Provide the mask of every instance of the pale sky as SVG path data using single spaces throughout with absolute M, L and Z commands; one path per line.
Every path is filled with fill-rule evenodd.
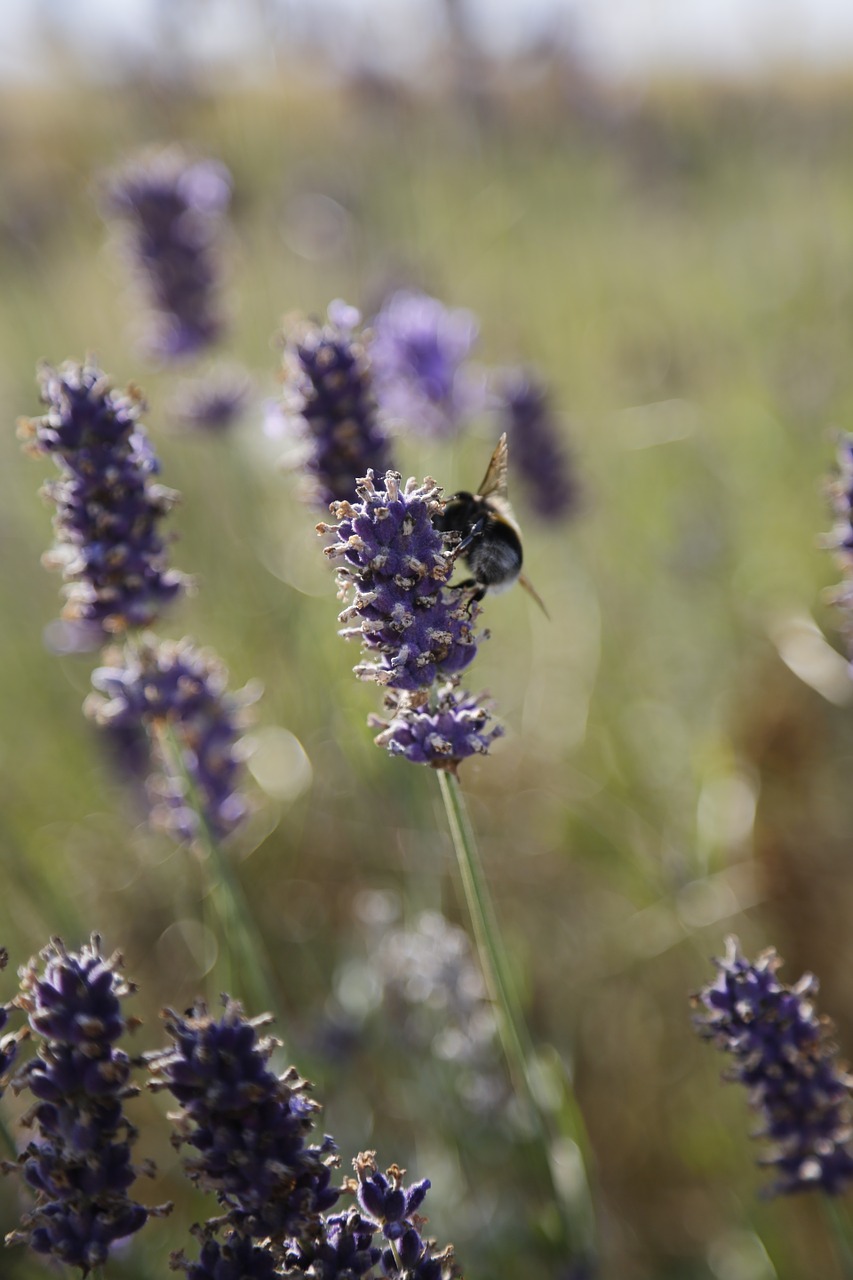
M 664 67 L 690 70 L 719 69 L 747 74 L 769 64 L 853 66 L 853 0 L 468 0 L 469 11 L 496 52 L 510 49 L 555 20 L 571 30 L 598 70 L 611 76 L 635 76 Z M 0 77 L 32 73 L 40 64 L 41 31 L 64 31 L 80 47 L 106 54 L 118 44 L 128 55 L 157 48 L 157 11 L 185 12 L 189 43 L 196 55 L 227 61 L 240 56 L 260 63 L 270 57 L 269 22 L 297 22 L 301 12 L 316 27 L 327 16 L 343 57 L 356 48 L 404 69 L 415 64 L 440 26 L 442 7 L 438 0 L 1 0 Z

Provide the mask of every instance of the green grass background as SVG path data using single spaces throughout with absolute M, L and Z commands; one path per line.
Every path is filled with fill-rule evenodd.
M 511 1113 L 478 1120 L 457 1099 L 452 1065 L 407 1044 L 394 1020 L 374 1010 L 356 1037 L 331 1049 L 325 1030 L 342 978 L 367 964 L 372 936 L 358 919 L 365 892 L 398 894 L 404 919 L 427 906 L 466 921 L 434 777 L 378 752 L 364 723 L 379 696 L 350 676 L 357 651 L 336 637 L 336 593 L 306 508 L 254 415 L 229 439 L 185 438 L 169 427 L 168 403 L 177 375 L 148 366 L 133 349 L 134 308 L 94 203 L 97 177 L 141 145 L 177 139 L 228 164 L 235 181 L 230 277 L 234 322 L 226 353 L 250 367 L 261 395 L 275 395 L 281 318 L 344 297 L 369 309 L 389 282 L 410 279 L 481 317 L 481 360 L 491 366 L 532 362 L 553 385 L 583 497 L 571 523 L 545 527 L 517 498 L 530 574 L 553 616 L 548 623 L 520 591 L 485 601 L 490 634 L 469 680 L 493 695 L 508 732 L 491 757 L 466 763 L 462 778 L 534 1038 L 560 1055 L 573 1075 L 592 1143 L 606 1276 L 629 1280 L 784 1280 L 841 1274 L 817 1203 L 762 1201 L 745 1097 L 717 1083 L 722 1061 L 693 1035 L 687 1001 L 734 930 L 750 954 L 771 943 L 786 957 L 785 979 L 813 968 L 843 1049 L 853 1053 L 852 700 L 819 632 L 839 648 L 825 590 L 839 575 L 816 541 L 829 522 L 821 484 L 853 406 L 853 96 L 844 88 L 701 92 L 671 86 L 642 100 L 596 99 L 581 116 L 549 97 L 502 96 L 480 119 L 434 99 L 370 98 L 310 80 L 251 91 L 208 86 L 191 95 L 134 84 L 98 91 L 68 84 L 5 95 L 0 132 L 0 538 L 0 939 L 19 964 L 57 932 L 72 944 L 98 929 L 139 983 L 140 1049 L 158 1045 L 157 1008 L 189 1004 L 202 980 L 174 925 L 189 916 L 200 870 L 189 855 L 146 830 L 80 709 L 94 657 L 51 655 L 42 634 L 57 612 L 58 580 L 38 565 L 51 536 L 49 511 L 36 492 L 51 470 L 18 451 L 15 417 L 37 412 L 34 365 L 93 353 L 118 383 L 141 383 L 165 482 L 182 491 L 173 562 L 198 578 L 198 590 L 158 628 L 215 647 L 238 684 L 262 680 L 257 729 L 285 728 L 311 763 L 312 784 L 289 801 L 263 797 L 237 852 L 240 874 L 279 977 L 287 1050 L 314 1082 L 345 1160 L 366 1147 L 432 1180 L 431 1232 L 454 1242 L 469 1278 L 561 1276 L 545 1188 Z M 109 1277 L 161 1277 L 189 1222 L 214 1210 L 183 1192 L 158 1100 L 137 1103 L 141 1155 L 157 1156 L 162 1180 L 143 1194 L 180 1200 L 172 1225 L 154 1224 L 108 1266 Z M 484 422 L 454 445 L 399 441 L 400 467 L 454 489 L 480 478 L 494 429 Z M 293 249 L 293 200 L 306 192 L 330 195 L 346 210 L 345 233 L 335 251 L 309 260 Z M 19 1248 L 3 1256 L 0 1274 L 22 1280 L 45 1272 Z M 23 1203 L 12 1180 L 0 1184 L 0 1219 L 10 1230 Z

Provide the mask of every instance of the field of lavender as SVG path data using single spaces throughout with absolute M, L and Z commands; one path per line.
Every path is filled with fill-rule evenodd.
M 848 151 L 853 95 L 663 92 L 643 102 L 497 102 L 478 112 L 387 92 L 296 86 L 192 95 L 148 88 L 21 90 L 0 127 L 0 462 L 3 544 L 0 646 L 0 943 L 8 950 L 0 1001 L 17 997 L 17 972 L 54 937 L 63 940 L 24 974 L 18 1007 L 0 1010 L 0 1034 L 31 1024 L 30 1040 L 0 1041 L 3 1132 L 26 1163 L 0 1181 L 0 1226 L 19 1235 L 0 1261 L 3 1280 L 34 1280 L 52 1268 L 26 1242 L 111 1280 L 155 1280 L 179 1249 L 190 1280 L 386 1274 L 447 1280 L 456 1264 L 468 1280 L 552 1276 L 562 1280 L 795 1280 L 853 1275 L 853 1230 L 839 1195 L 853 1180 L 844 1058 L 853 1057 L 852 685 L 844 659 L 844 613 L 828 597 L 845 570 L 820 537 L 847 524 L 843 444 L 841 482 L 826 486 L 853 411 L 853 192 Z M 548 614 L 523 590 L 454 595 L 428 489 L 386 490 L 385 466 L 453 492 L 477 487 L 503 429 L 509 432 L 509 495 L 524 533 L 524 566 Z M 407 610 L 401 571 L 377 588 L 392 523 L 412 578 L 434 557 L 443 650 L 367 651 L 381 681 L 354 678 L 359 639 L 341 640 L 335 569 L 348 563 L 352 590 L 377 592 L 345 621 L 377 638 L 376 610 Z M 151 300 L 151 256 L 140 262 L 138 186 L 153 176 L 204 213 Z M 99 503 L 117 502 L 145 584 L 116 600 L 67 551 Z M 393 359 L 407 322 L 441 339 L 431 357 L 455 374 L 440 395 L 398 379 Z M 222 1069 L 254 1081 L 219 1113 L 198 1082 L 219 1051 Z M 374 467 L 381 500 L 327 514 L 329 498 L 356 500 L 345 474 L 350 456 Z M 277 1129 L 286 1176 L 244 1151 L 238 1175 L 227 1163 L 247 1133 Z M 690 1009 L 734 933 L 747 960 L 775 946 L 782 968 L 730 957 L 716 996 Z M 109 1187 L 103 1240 L 123 1236 L 104 1265 L 79 1243 L 98 1233 L 80 1206 Z M 137 1132 L 131 1160 L 158 1168 L 126 1191 L 127 1133 L 103 1108 L 121 1103 Z M 146 1206 L 174 1202 L 170 1217 L 117 1221 L 118 1190 Z M 787 990 L 809 970 L 836 1031 L 821 1030 L 806 997 Z M 431 712 L 418 700 L 439 669 L 463 682 Z M 360 1191 L 331 1202 L 325 1133 L 341 1154 L 331 1184 L 356 1175 Z M 292 1062 L 323 1105 L 312 1134 L 299 1081 L 275 1080 Z M 342 455 L 319 452 L 344 386 Z M 132 1056 L 174 1050 L 132 1068 L 140 1096 L 121 1098 L 129 1068 L 117 1045 Z M 245 1019 L 274 1011 L 272 1057 Z M 125 957 L 121 972 L 87 949 L 92 932 Z M 81 1064 L 101 1063 L 101 1102 L 89 1104 Z M 200 1244 L 188 1229 L 219 1214 L 227 1219 Z M 105 454 L 85 435 L 106 421 L 114 435 Z M 719 1083 L 725 1066 L 754 1087 L 755 1111 L 744 1088 Z M 104 626 L 118 642 L 132 633 L 124 653 L 100 654 Z M 177 1106 L 190 1147 L 169 1142 Z M 345 558 L 322 552 L 356 529 Z M 125 1002 L 119 971 L 139 986 Z

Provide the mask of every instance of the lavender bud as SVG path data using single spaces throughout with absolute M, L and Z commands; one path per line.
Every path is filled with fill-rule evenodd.
M 194 1147 L 198 1154 L 184 1163 L 189 1177 L 200 1189 L 215 1192 L 233 1224 L 242 1235 L 283 1242 L 285 1238 L 309 1239 L 317 1233 L 321 1214 L 334 1204 L 340 1192 L 330 1185 L 331 1169 L 336 1163 L 334 1143 L 327 1136 L 319 1146 L 307 1144 L 318 1106 L 307 1097 L 308 1086 L 293 1069 L 277 1078 L 267 1066 L 276 1041 L 258 1038 L 257 1029 L 270 1018 L 246 1019 L 239 1004 L 226 998 L 224 1015 L 216 1021 L 201 1003 L 185 1016 L 166 1011 L 166 1028 L 173 1046 L 150 1057 L 154 1089 L 168 1089 L 181 1105 L 176 1127 L 176 1141 Z
M 402 489 L 399 474 L 389 470 L 384 477 L 385 488 L 377 488 L 371 472 L 358 483 L 358 501 L 332 504 L 337 526 L 318 525 L 318 531 L 335 533 L 335 542 L 324 550 L 330 558 L 344 561 L 338 571 L 339 595 L 349 603 L 338 619 L 347 624 L 340 634 L 347 638 L 359 637 L 366 654 L 376 658 L 354 668 L 358 676 L 395 689 L 413 691 L 430 687 L 440 674 L 446 676 L 460 672 L 473 660 L 478 644 L 473 625 L 479 612 L 468 591 L 446 585 L 453 569 L 454 556 L 432 522 L 443 508 L 440 489 L 429 478 L 420 486 L 411 478 Z
M 577 486 L 560 438 L 559 425 L 552 408 L 550 394 L 546 386 L 525 371 L 517 370 L 506 377 L 499 394 L 500 411 L 504 419 L 514 464 L 526 484 L 533 509 L 545 520 L 557 520 L 573 512 L 577 502 Z
M 248 704 L 259 695 L 253 686 L 232 694 L 227 688 L 228 670 L 210 651 L 197 648 L 191 640 L 161 641 L 149 634 L 137 645 L 106 654 L 113 664 L 95 669 L 91 680 L 97 692 L 88 696 L 84 712 L 105 728 L 131 733 L 140 728 L 146 730 L 152 750 L 149 789 L 156 803 L 152 817 L 179 838 L 191 838 L 198 833 L 197 805 L 209 830 L 217 839 L 231 832 L 247 814 L 248 805 L 239 790 L 243 765 L 241 740 Z M 196 795 L 187 795 L 188 784 Z
M 127 1192 L 139 1172 L 131 1162 L 131 1148 L 137 1132 L 124 1115 L 124 1101 L 139 1092 L 131 1081 L 131 1059 L 115 1046 L 120 1036 L 137 1025 L 122 1014 L 121 1001 L 135 989 L 119 974 L 120 956 L 105 958 L 95 935 L 78 953 L 68 952 L 58 938 L 41 953 L 43 973 L 36 956 L 22 972 L 22 992 L 16 1003 L 28 1013 L 31 1031 L 40 1039 L 38 1056 L 25 1065 L 12 1082 L 16 1091 L 29 1090 L 36 1101 L 23 1123 L 37 1128 L 38 1137 L 7 1170 L 18 1168 L 36 1195 L 35 1208 L 23 1219 L 23 1230 L 7 1236 L 7 1244 L 26 1242 L 36 1251 L 81 1269 L 84 1275 L 104 1263 L 114 1242 L 140 1230 L 150 1216 L 168 1212 L 168 1205 L 153 1210 L 130 1199 Z
M 195 355 L 218 341 L 225 327 L 220 296 L 225 215 L 230 201 L 231 179 L 226 167 L 217 161 L 192 159 L 177 147 L 136 157 L 108 178 L 103 200 L 104 214 L 123 226 L 122 245 L 140 293 L 149 307 L 148 351 L 160 358 L 172 359 Z
M 295 332 L 286 349 L 285 364 L 287 372 L 286 405 L 289 421 L 295 423 L 307 449 L 304 464 L 314 502 L 325 510 L 332 501 L 354 498 L 358 478 L 371 469 L 382 472 L 389 464 L 387 438 L 379 426 L 373 396 L 370 367 L 362 343 L 352 330 L 352 309 L 332 303 L 326 325 L 305 324 Z
M 20 422 L 19 432 L 35 455 L 53 455 L 61 478 L 45 486 L 45 493 L 56 504 L 54 549 L 43 558 L 46 565 L 63 571 L 66 599 L 62 617 L 113 632 L 150 624 L 186 585 L 184 576 L 168 568 L 166 545 L 157 528 L 173 505 L 178 495 L 153 481 L 160 467 L 139 417 L 142 405 L 140 394 L 133 389 L 123 395 L 113 390 L 107 376 L 95 365 L 69 362 L 57 369 L 44 365 L 39 374 L 41 399 L 49 408 L 44 416 Z
M 353 1162 L 358 1182 L 358 1200 L 365 1212 L 376 1221 L 389 1245 L 382 1253 L 382 1266 L 386 1275 L 403 1280 L 449 1280 L 457 1274 L 452 1246 L 439 1253 L 434 1252 L 436 1242 L 423 1240 L 418 1231 L 424 1220 L 417 1215 L 431 1184 L 427 1178 L 406 1188 L 402 1183 L 406 1171 L 393 1164 L 384 1175 L 379 1171 L 373 1151 L 358 1156 Z
M 322 1233 L 314 1240 L 289 1242 L 285 1253 L 283 1274 L 288 1277 L 306 1274 L 319 1280 L 355 1280 L 368 1274 L 380 1259 L 382 1250 L 372 1242 L 378 1226 L 353 1208 L 344 1213 L 324 1218 Z
M 780 1194 L 813 1189 L 836 1195 L 847 1189 L 853 1179 L 853 1157 L 850 1146 L 852 1113 L 850 1099 L 852 1080 L 838 1060 L 836 1047 L 831 1043 L 832 1023 L 816 1013 L 811 998 L 817 991 L 817 980 L 808 973 L 792 988 L 780 983 L 775 975 L 782 962 L 772 948 L 762 953 L 754 963 L 741 956 L 736 939 L 728 938 L 725 959 L 717 960 L 718 976 L 694 997 L 694 1005 L 702 1010 L 695 1020 L 699 1032 L 732 1056 L 735 1062 L 727 1077 L 748 1086 L 751 1106 L 762 1115 L 762 1127 L 758 1135 L 772 1144 L 762 1163 L 774 1165 L 777 1177 L 770 1190 Z
M 449 310 L 437 299 L 416 291 L 400 290 L 389 297 L 374 320 L 369 352 L 375 373 L 376 392 L 383 418 L 425 435 L 446 436 L 453 434 L 465 420 L 482 409 L 485 401 L 482 379 L 466 364 L 478 337 L 478 323 L 472 313 L 461 309 Z
M 382 729 L 375 739 L 376 744 L 387 748 L 390 754 L 404 757 L 408 761 L 454 772 L 462 760 L 474 754 L 487 754 L 493 741 L 505 732 L 500 724 L 490 725 L 489 709 L 478 698 L 455 690 L 450 683 L 436 691 L 434 705 L 417 705 L 405 696 L 387 699 L 393 714 L 388 721 L 371 716 L 371 726 Z
M 429 1179 L 425 1179 L 408 1187 L 403 1186 L 404 1170 L 393 1164 L 384 1175 L 378 1170 L 374 1152 L 366 1152 L 359 1155 L 353 1162 L 358 1181 L 358 1198 L 363 1210 L 381 1226 L 386 1239 L 396 1239 L 401 1236 L 411 1217 L 420 1208 L 431 1185 Z
M 189 1260 L 182 1251 L 172 1255 L 170 1265 L 173 1270 L 184 1270 L 187 1280 L 275 1280 L 280 1275 L 273 1253 L 267 1248 L 256 1245 L 251 1238 L 232 1231 L 222 1244 L 210 1236 L 203 1239 L 199 1259 L 195 1261 Z

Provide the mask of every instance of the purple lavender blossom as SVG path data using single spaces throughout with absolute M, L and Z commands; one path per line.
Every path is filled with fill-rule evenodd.
M 197 835 L 198 819 L 193 800 L 200 804 L 205 823 L 214 837 L 223 837 L 243 820 L 249 807 L 239 790 L 243 763 L 241 736 L 249 703 L 259 695 L 253 686 L 234 694 L 227 690 L 228 670 L 211 652 L 197 648 L 191 640 L 163 641 L 148 635 L 137 645 L 108 653 L 113 663 L 95 670 L 91 679 L 97 692 L 88 697 L 83 710 L 102 726 L 131 734 L 140 727 L 148 733 L 153 772 L 148 786 L 156 805 L 152 817 L 181 839 Z M 186 777 L 176 774 L 175 751 L 179 752 Z M 186 795 L 188 780 L 196 797 Z
M 372 726 L 382 729 L 375 739 L 377 745 L 386 747 L 390 754 L 404 757 L 408 761 L 454 772 L 461 761 L 474 754 L 487 754 L 493 741 L 505 732 L 500 724 L 490 725 L 490 714 L 479 698 L 455 690 L 452 683 L 436 690 L 434 705 L 414 705 L 404 696 L 396 701 L 391 718 L 387 721 L 377 717 L 370 718 Z
M 439 300 L 417 291 L 399 290 L 387 299 L 373 322 L 369 353 L 374 370 L 377 399 L 384 419 L 424 435 L 447 436 L 456 432 L 465 420 L 481 410 L 485 402 L 483 380 L 467 364 L 478 335 L 478 322 L 468 310 L 446 308 Z
M 184 576 L 168 567 L 166 543 L 158 531 L 159 522 L 173 506 L 178 495 L 153 480 L 160 467 L 139 418 L 142 405 L 140 394 L 132 389 L 124 395 L 113 390 L 107 376 L 95 365 L 69 362 L 57 369 L 45 365 L 39 373 L 41 399 L 49 408 L 44 416 L 20 421 L 19 432 L 34 455 L 53 455 L 61 477 L 44 488 L 57 509 L 54 519 L 55 546 L 43 559 L 48 567 L 61 569 L 65 578 L 63 618 L 114 633 L 151 623 L 185 586 Z
M 836 1195 L 848 1189 L 853 1179 L 853 1154 L 850 1143 L 852 1113 L 850 1092 L 853 1081 L 838 1061 L 836 1048 L 831 1041 L 832 1025 L 816 1013 L 811 998 L 817 992 L 817 980 L 806 973 L 793 988 L 780 983 L 775 975 L 782 962 L 772 948 L 762 953 L 754 963 L 741 956 L 736 939 L 728 938 L 725 959 L 715 960 L 719 975 L 693 998 L 696 1006 L 704 1009 L 696 1019 L 698 1031 L 735 1059 L 728 1077 L 748 1086 L 751 1106 L 761 1113 L 763 1125 L 759 1135 L 772 1145 L 762 1162 L 775 1166 L 777 1177 L 770 1190 L 784 1194 L 813 1189 Z
M 180 426 L 192 432 L 210 435 L 226 434 L 245 415 L 251 402 L 252 384 L 247 372 L 239 367 L 225 366 L 215 367 L 202 377 L 186 381 L 178 387 L 170 406 L 171 414 Z
M 370 469 L 383 473 L 390 463 L 386 434 L 379 426 L 373 395 L 371 372 L 363 344 L 354 331 L 359 312 L 341 303 L 330 305 L 327 324 L 304 324 L 294 333 L 285 352 L 287 420 L 296 426 L 307 450 L 303 464 L 315 503 L 325 510 L 332 501 L 354 498 L 358 479 Z
M 427 1178 L 408 1187 L 403 1186 L 405 1171 L 393 1164 L 385 1175 L 379 1171 L 373 1151 L 360 1154 L 354 1162 L 358 1183 L 358 1200 L 364 1212 L 380 1224 L 386 1239 L 399 1239 L 413 1214 L 420 1208 L 431 1185 Z
M 148 1058 L 154 1078 L 151 1088 L 170 1091 L 182 1107 L 176 1126 L 176 1141 L 193 1146 L 198 1154 L 184 1163 L 189 1177 L 200 1189 L 214 1192 L 240 1235 L 282 1244 L 287 1238 L 312 1239 L 320 1229 L 320 1216 L 336 1202 L 340 1191 L 330 1186 L 331 1168 L 337 1163 L 334 1143 L 327 1136 L 319 1146 L 307 1144 L 319 1106 L 307 1097 L 308 1084 L 292 1069 L 277 1078 L 266 1065 L 277 1042 L 269 1038 L 258 1039 L 257 1029 L 270 1021 L 269 1016 L 248 1020 L 237 1002 L 225 998 L 225 1013 L 217 1021 L 201 1003 L 184 1016 L 167 1010 L 164 1018 L 173 1046 Z
M 559 425 L 553 410 L 549 389 L 532 375 L 522 370 L 516 370 L 506 376 L 499 392 L 499 404 L 512 452 L 513 462 L 526 485 L 533 510 L 545 520 L 558 520 L 573 512 L 577 501 L 577 486 L 564 448 L 561 442 Z
M 193 159 L 176 146 L 133 159 L 108 178 L 103 200 L 104 215 L 123 225 L 123 246 L 141 294 L 150 308 L 147 348 L 153 355 L 169 360 L 192 356 L 216 343 L 225 329 L 221 296 L 224 219 L 230 201 L 231 179 L 226 167 L 217 161 Z
M 372 1242 L 379 1226 L 353 1208 L 344 1213 L 325 1216 L 322 1233 L 314 1240 L 289 1242 L 285 1253 L 283 1274 L 288 1277 L 307 1274 L 327 1280 L 349 1280 L 368 1275 L 381 1258 L 382 1250 Z
M 338 525 L 319 524 L 318 531 L 335 533 L 335 542 L 324 550 L 330 558 L 344 561 L 337 573 L 341 598 L 350 601 L 338 619 L 343 623 L 357 622 L 339 632 L 346 638 L 359 638 L 367 655 L 375 659 L 355 667 L 357 676 L 395 689 L 413 691 L 429 688 L 439 676 L 458 674 L 474 659 L 478 641 L 473 627 L 479 612 L 468 591 L 447 585 L 455 559 L 432 520 L 442 509 L 439 488 L 429 479 L 418 487 L 412 478 L 402 488 L 399 473 L 387 471 L 383 488 L 377 488 L 372 473 L 359 481 L 356 502 L 337 502 L 332 509 Z
M 382 1253 L 382 1265 L 386 1276 L 409 1280 L 448 1280 L 457 1274 L 452 1246 L 448 1246 L 440 1253 L 434 1253 L 434 1242 L 423 1240 L 418 1231 L 424 1221 L 417 1215 L 431 1184 L 427 1178 L 407 1187 L 402 1184 L 406 1171 L 393 1164 L 384 1175 L 378 1169 L 373 1151 L 358 1156 L 353 1162 L 358 1182 L 358 1200 L 365 1213 L 376 1221 L 389 1245 Z
M 115 1044 L 136 1023 L 123 1015 L 120 1001 L 135 989 L 119 975 L 120 956 L 104 957 L 96 934 L 78 953 L 68 952 L 57 938 L 41 955 L 45 969 L 40 973 L 38 956 L 22 972 L 22 992 L 16 1003 L 28 1012 L 31 1031 L 41 1040 L 37 1057 L 26 1064 L 12 1082 L 16 1091 L 29 1090 L 36 1101 L 24 1123 L 36 1126 L 38 1137 L 6 1171 L 17 1168 L 36 1195 L 35 1207 L 23 1220 L 23 1230 L 7 1236 L 7 1244 L 27 1242 L 35 1251 L 88 1272 L 104 1263 L 114 1242 L 140 1230 L 150 1216 L 168 1212 L 167 1205 L 153 1210 L 130 1199 L 127 1192 L 140 1171 L 131 1162 L 131 1148 L 137 1132 L 124 1116 L 124 1101 L 139 1092 L 131 1082 L 131 1060 Z
M 222 1244 L 211 1236 L 203 1237 L 199 1258 L 195 1261 L 188 1259 L 183 1251 L 172 1254 L 171 1268 L 183 1270 L 187 1280 L 276 1280 L 280 1275 L 274 1254 L 267 1248 L 256 1244 L 251 1237 L 231 1231 Z

